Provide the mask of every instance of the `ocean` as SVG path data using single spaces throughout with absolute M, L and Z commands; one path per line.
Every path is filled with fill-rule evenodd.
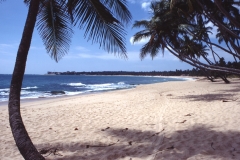
M 162 82 L 173 81 L 184 81 L 188 79 L 184 78 L 169 78 L 163 77 L 129 76 L 98 76 L 76 75 L 25 75 L 24 77 L 22 89 L 21 94 L 21 99 L 45 98 L 52 97 L 65 96 L 83 94 L 100 92 L 116 90 L 123 89 L 127 89 L 136 87 L 138 85 L 145 84 L 149 84 Z M 11 75 L 6 75 L 0 74 L 0 102 L 7 101 L 9 94 L 9 88 L 11 79 Z

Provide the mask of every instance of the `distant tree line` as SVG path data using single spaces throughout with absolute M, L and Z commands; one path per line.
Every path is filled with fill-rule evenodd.
M 197 68 L 193 68 L 193 69 L 190 70 L 190 69 L 185 70 L 177 69 L 174 71 L 138 71 L 140 72 L 134 71 L 103 71 L 79 72 L 72 71 L 62 72 L 48 72 L 48 74 L 63 75 L 124 75 L 143 76 L 206 76 L 209 80 L 214 81 L 214 79 L 218 78 L 222 78 L 226 83 L 230 83 L 229 82 L 227 78 L 230 76 L 233 76 L 238 77 L 240 76 L 235 74 L 217 71 L 213 71 L 205 70 Z M 235 68 L 240 69 L 240 62 L 225 62 L 224 58 L 220 58 L 220 60 L 215 64 L 218 66 L 231 68 Z

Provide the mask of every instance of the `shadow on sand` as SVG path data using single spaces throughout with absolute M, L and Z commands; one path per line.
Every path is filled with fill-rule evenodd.
M 190 101 L 204 101 L 209 102 L 214 101 L 218 100 L 216 101 L 229 100 L 236 100 L 232 98 L 234 97 L 233 96 L 236 94 L 230 94 L 220 93 L 216 94 L 212 93 L 213 94 L 207 94 L 191 95 L 179 96 L 175 98 L 172 99 L 186 99 Z
M 52 154 L 46 158 L 55 159 L 59 159 L 70 160 L 74 159 L 79 160 L 114 160 L 123 158 L 135 160 L 135 158 L 145 159 L 152 154 L 156 160 L 164 159 L 175 160 L 187 159 L 193 157 L 204 156 L 204 159 L 240 159 L 240 132 L 234 131 L 229 131 L 223 132 L 214 130 L 213 126 L 196 125 L 186 130 L 179 130 L 169 135 L 165 135 L 164 130 L 160 133 L 156 133 L 151 131 L 147 131 L 143 132 L 138 130 L 134 130 L 123 128 L 110 128 L 100 133 L 109 138 L 113 137 L 118 140 L 107 144 L 102 143 L 97 141 L 93 141 L 85 143 L 79 142 L 69 142 L 68 144 L 56 143 L 51 143 L 51 146 L 58 148 L 62 156 Z M 48 145 L 46 144 L 38 144 L 37 149 Z M 155 143 L 157 139 L 161 139 L 160 143 L 156 145 Z M 154 144 L 156 146 L 156 150 L 152 149 Z

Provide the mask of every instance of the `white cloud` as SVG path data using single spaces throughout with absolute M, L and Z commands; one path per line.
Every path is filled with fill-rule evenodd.
M 15 47 L 15 44 L 6 44 L 2 43 L 1 45 L 0 43 L 0 48 L 10 48 Z
M 96 54 L 98 55 L 94 54 L 87 54 L 81 53 L 83 54 L 79 54 L 77 55 L 81 58 L 92 58 L 106 60 L 120 60 L 124 58 L 120 58 L 122 57 L 117 55 L 104 53 L 102 54 Z
M 1 43 L 0 46 L 0 54 L 4 55 L 2 54 L 7 55 L 13 55 L 11 54 L 16 52 L 16 45 L 14 44 L 9 44 Z
M 140 40 L 141 41 L 135 42 L 133 42 L 133 37 L 131 37 L 130 40 L 131 45 L 138 45 L 147 43 L 149 40 L 149 38 L 145 38 Z
M 11 47 L 13 45 L 7 44 L 0 44 L 1 47 Z
M 89 53 L 79 53 L 77 54 L 76 54 L 72 55 L 74 54 L 68 55 L 64 58 L 73 59 L 79 58 L 82 59 L 97 59 L 108 60 L 112 60 L 123 59 L 121 58 L 120 57 L 120 56 L 112 54 L 103 53 L 99 54 L 93 53 L 95 54 L 91 53 L 93 54 Z
M 81 51 L 86 52 L 90 51 L 90 50 L 86 48 L 81 46 L 77 46 L 76 48 L 75 46 L 75 49 Z
M 150 4 L 150 2 L 143 2 L 142 4 L 142 8 L 144 8 L 144 9 L 148 7 Z
M 213 33 L 209 33 L 209 38 L 216 38 L 217 31 L 217 27 L 215 26 L 214 25 L 212 22 L 210 22 L 206 24 L 206 27 L 212 27 L 212 30 L 209 30 Z
M 153 0 L 126 0 L 130 3 L 140 3 L 141 4 L 145 2 L 145 3 L 149 3 Z
M 146 10 L 144 11 L 149 11 L 150 10 L 149 6 L 150 8 L 151 0 L 128 0 L 129 3 L 135 4 L 136 3 L 141 4 L 142 9 Z
M 143 2 L 141 6 L 142 6 L 142 7 L 145 11 L 149 11 L 150 10 L 149 5 L 150 7 L 151 2 Z

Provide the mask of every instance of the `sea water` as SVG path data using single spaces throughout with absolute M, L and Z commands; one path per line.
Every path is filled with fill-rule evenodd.
M 99 76 L 77 75 L 25 75 L 24 78 L 21 93 L 21 99 L 40 98 L 55 97 L 59 96 L 74 95 L 88 93 L 92 93 L 108 91 L 114 90 L 134 88 L 138 85 L 143 84 L 147 84 L 163 82 L 172 81 L 183 81 L 187 79 L 183 78 L 174 78 L 143 76 Z M 12 75 L 6 75 L 0 74 L 0 101 L 7 101 L 9 97 L 9 88 L 11 80 Z

